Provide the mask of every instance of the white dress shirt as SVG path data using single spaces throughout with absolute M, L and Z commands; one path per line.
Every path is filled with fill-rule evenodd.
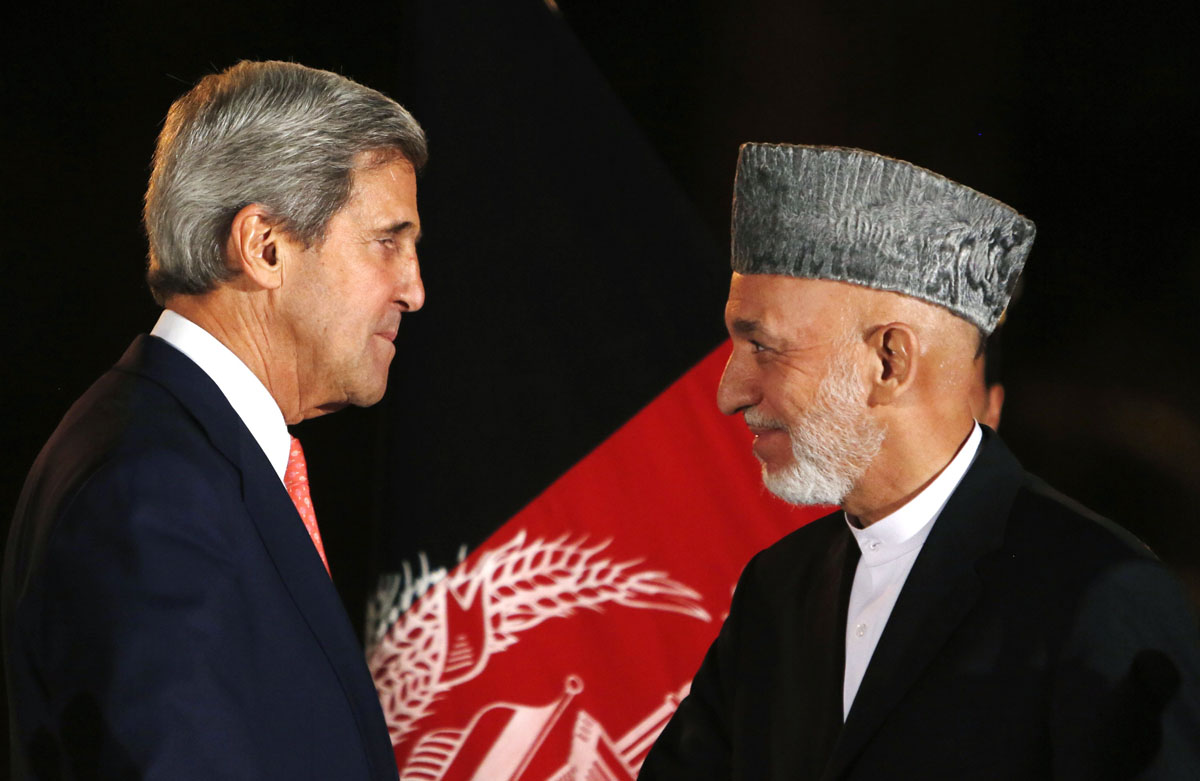
M 279 407 L 267 389 L 257 377 L 233 352 L 207 331 L 176 312 L 165 308 L 151 332 L 152 336 L 162 339 L 188 357 L 213 380 L 255 439 L 282 481 L 286 470 L 291 444 L 291 438 Z
M 847 523 L 861 551 L 850 595 L 846 630 L 844 687 L 843 692 L 844 717 L 848 714 L 879 639 L 914 563 L 937 518 L 974 459 L 982 437 L 978 423 L 953 459 L 925 489 L 898 510 L 864 529 L 857 528 L 847 516 Z

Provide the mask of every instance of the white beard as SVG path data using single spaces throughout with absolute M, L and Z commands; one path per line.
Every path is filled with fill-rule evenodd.
M 807 411 L 791 425 L 758 417 L 751 410 L 746 413 L 747 423 L 754 426 L 784 428 L 791 441 L 793 460 L 784 467 L 771 471 L 763 464 L 762 473 L 764 484 L 769 491 L 783 500 L 796 505 L 829 504 L 839 506 L 853 489 L 881 448 L 885 435 L 885 426 L 869 417 L 864 408 L 866 389 L 860 385 L 850 351 L 844 348 L 836 351 Z

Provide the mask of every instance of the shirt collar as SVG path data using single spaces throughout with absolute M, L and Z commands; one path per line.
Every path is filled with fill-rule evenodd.
M 969 436 L 951 461 L 929 485 L 898 510 L 863 529 L 858 528 L 847 519 L 847 524 L 861 550 L 863 562 L 869 567 L 885 563 L 921 547 L 933 524 L 973 461 L 982 439 L 981 427 L 976 422 Z
M 227 347 L 205 329 L 172 310 L 165 308 L 151 332 L 152 336 L 162 339 L 188 357 L 213 380 L 256 441 L 281 479 L 285 475 L 291 441 L 282 413 L 271 394 L 254 373 Z

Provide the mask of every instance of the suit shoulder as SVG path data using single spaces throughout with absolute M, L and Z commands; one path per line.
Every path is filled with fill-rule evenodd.
M 73 503 L 83 500 L 124 504 L 158 502 L 180 505 L 210 503 L 213 497 L 241 484 L 239 470 L 212 445 L 203 427 L 168 390 L 139 376 L 111 372 L 76 404 L 52 437 L 29 478 L 40 481 L 43 494 L 48 501 L 37 515 L 60 515 Z
M 1071 559 L 1094 558 L 1105 560 L 1157 560 L 1150 548 L 1133 534 L 1118 524 L 1054 489 L 1039 478 L 1030 475 L 1016 496 L 1010 513 L 1009 537 L 1012 544 L 1035 545 L 1053 555 L 1064 555 Z
M 167 517 L 162 513 L 133 514 L 132 508 L 225 507 L 235 500 L 241 483 L 237 469 L 210 444 L 202 427 L 165 388 L 137 375 L 109 370 L 69 410 L 36 459 L 28 475 L 12 519 L 6 553 L 6 571 L 21 571 L 21 579 L 42 557 L 64 517 L 74 516 L 68 526 L 92 533 L 139 518 Z
M 1133 534 L 1058 492 L 1033 477 L 1018 492 L 1011 509 L 1004 544 L 996 561 L 1010 592 L 1025 595 L 1019 602 L 1033 615 L 1059 615 L 1055 622 L 1064 626 L 1077 625 L 1083 615 L 1106 615 L 1106 621 L 1121 616 L 1131 625 L 1148 622 L 1163 626 L 1194 627 L 1195 620 L 1180 583 L 1171 571 Z M 1100 625 L 1098 621 L 1083 621 L 1087 624 Z M 1162 617 L 1151 621 L 1151 613 Z
M 68 411 L 43 448 L 30 472 L 30 480 L 55 476 L 58 483 L 77 484 L 103 463 L 119 460 L 135 465 L 144 462 L 151 466 L 158 459 L 166 459 L 174 466 L 189 459 L 206 459 L 215 454 L 202 428 L 177 398 L 159 384 L 138 375 L 114 369 L 102 376 Z

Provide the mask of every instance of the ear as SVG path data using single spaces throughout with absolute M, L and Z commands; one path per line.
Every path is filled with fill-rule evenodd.
M 233 219 L 227 246 L 228 261 L 234 269 L 241 272 L 246 282 L 261 289 L 278 289 L 282 282 L 282 265 L 277 254 L 280 247 L 280 232 L 264 206 L 253 202 L 239 210 Z
M 987 411 L 985 415 L 985 419 L 980 421 L 994 430 L 998 428 L 1005 396 L 1005 391 L 1004 386 L 1000 383 L 995 383 L 987 388 Z
M 871 349 L 873 361 L 872 385 L 867 402 L 872 406 L 891 404 L 913 386 L 918 368 L 919 356 L 919 341 L 913 329 L 905 323 L 893 322 L 875 329 L 867 339 L 867 345 Z

